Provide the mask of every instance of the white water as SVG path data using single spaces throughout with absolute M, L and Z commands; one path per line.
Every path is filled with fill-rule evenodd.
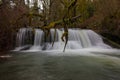
M 25 39 L 24 41 L 25 37 L 25 33 L 27 32 L 27 29 L 25 28 L 22 29 L 21 28 L 17 34 L 16 41 L 16 45 L 20 47 L 23 46 Z
M 106 50 L 106 48 L 110 49 L 111 47 L 110 46 L 105 44 L 102 39 L 100 35 L 99 35 L 93 31 L 92 30 L 88 30 L 87 33 L 89 37 L 89 39 L 91 42 L 92 47 L 105 48 Z
M 32 37 L 33 33 L 32 35 L 32 29 L 30 28 L 21 28 L 18 32 L 16 38 L 16 46 L 15 51 L 18 51 L 26 49 L 30 47 L 31 45 L 30 40 L 32 43 Z M 29 42 L 28 43 L 28 41 L 29 41 Z
M 69 52 L 69 51 L 71 52 L 75 52 L 90 53 L 88 52 L 92 53 L 96 52 L 103 53 L 120 53 L 120 50 L 113 49 L 108 45 L 104 43 L 100 35 L 99 35 L 93 31 L 92 30 L 88 30 L 72 29 L 67 30 L 69 31 L 68 42 L 66 46 L 66 52 L 70 53 Z M 21 28 L 23 29 L 20 29 L 17 35 L 17 42 L 19 46 L 14 50 L 17 51 L 28 51 L 32 52 L 33 50 L 33 52 L 40 51 L 51 52 L 49 51 L 56 52 L 62 52 L 64 48 L 65 44 L 61 39 L 62 33 L 63 35 L 63 30 L 61 30 L 57 29 L 56 32 L 56 38 L 53 46 L 54 36 L 55 30 L 51 29 L 50 34 L 46 39 L 46 41 L 44 40 L 45 36 L 43 35 L 45 35 L 43 31 L 39 29 L 35 29 L 34 38 L 33 43 L 31 47 L 28 45 L 31 45 L 26 43 L 25 44 L 26 40 L 31 39 L 31 38 L 27 36 L 34 34 L 30 32 L 28 35 L 28 31 L 31 29 Z
M 36 29 L 35 32 L 34 44 L 33 45 L 30 49 L 31 50 L 41 50 L 43 48 L 41 47 L 42 39 L 43 31 L 42 31 L 38 29 Z

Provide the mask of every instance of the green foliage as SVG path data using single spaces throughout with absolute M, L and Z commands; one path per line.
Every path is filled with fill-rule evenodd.
M 82 23 L 89 18 L 93 16 L 95 11 L 95 7 L 93 3 L 89 1 L 83 0 L 79 0 L 77 4 L 76 10 L 77 12 L 75 13 L 79 14 L 83 15 L 82 16 L 80 20 L 81 24 Z
M 94 14 L 95 10 L 95 6 L 91 3 L 92 4 L 88 4 L 87 6 L 88 18 L 92 17 Z

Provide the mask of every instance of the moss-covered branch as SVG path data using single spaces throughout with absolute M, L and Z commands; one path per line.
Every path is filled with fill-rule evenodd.
M 56 25 L 60 25 L 63 24 L 63 27 L 62 27 L 64 30 L 64 32 L 61 37 L 62 41 L 66 42 L 65 43 L 64 50 L 63 50 L 64 52 L 68 41 L 68 26 L 70 23 L 68 22 L 74 22 L 76 19 L 82 17 L 79 15 L 71 18 L 69 18 L 65 19 L 52 22 L 48 25 L 46 26 L 41 27 L 41 28 L 45 33 L 47 35 L 49 35 L 51 27 L 52 28 L 54 28 L 55 29 L 54 40 L 52 45 L 53 47 L 54 43 L 56 37 Z M 48 32 L 46 32 L 46 31 L 47 31 Z M 64 41 L 64 39 L 65 39 L 65 40 Z
M 77 19 L 81 17 L 81 15 L 76 16 L 71 18 L 64 19 L 64 21 L 62 20 L 55 21 L 50 23 L 49 25 L 41 27 L 41 29 L 48 29 L 46 30 L 53 28 L 55 28 L 56 25 L 65 24 L 67 24 L 69 22 L 73 22 Z M 63 28 L 64 28 L 64 27 L 63 26 Z

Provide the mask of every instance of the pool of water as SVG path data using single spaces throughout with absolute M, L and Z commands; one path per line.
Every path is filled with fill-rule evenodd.
M 11 58 L 0 61 L 0 80 L 120 80 L 120 59 L 119 55 L 115 56 L 100 54 L 93 54 L 87 53 L 86 54 L 86 55 L 62 55 L 50 55 L 47 53 L 53 53 L 51 52 L 42 52 L 38 51 L 40 52 L 11 52 L 10 54 Z M 81 54 L 84 54 L 86 53 L 84 53 L 81 52 Z M 75 53 L 73 52 L 72 52 L 73 54 Z M 60 53 L 63 54 L 65 53 Z

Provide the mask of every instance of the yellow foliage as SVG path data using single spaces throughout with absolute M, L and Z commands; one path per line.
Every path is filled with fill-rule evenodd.
M 56 23 L 55 22 L 51 22 L 49 25 L 50 28 L 53 28 L 54 27 Z
M 48 26 L 43 26 L 42 29 L 45 29 L 50 30 L 52 27 L 53 29 L 56 24 L 55 22 L 51 22 Z

